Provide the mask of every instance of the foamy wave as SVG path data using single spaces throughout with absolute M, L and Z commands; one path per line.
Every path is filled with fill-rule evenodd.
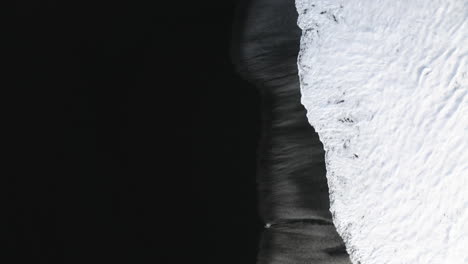
M 331 209 L 338 231 L 345 241 L 353 262 L 362 264 L 385 263 L 457 264 L 468 263 L 468 133 L 468 104 L 466 95 L 468 91 L 468 2 L 461 0 L 367 0 L 325 1 L 295 0 L 299 16 L 298 23 L 303 32 L 298 60 L 302 97 L 309 121 L 318 133 L 326 151 L 327 177 L 330 189 Z

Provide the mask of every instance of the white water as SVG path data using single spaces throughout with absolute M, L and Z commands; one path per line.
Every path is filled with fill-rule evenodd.
M 308 120 L 318 133 L 326 151 L 327 176 L 330 189 L 331 209 L 338 232 L 344 239 L 353 263 L 372 264 L 459 264 L 468 263 L 468 100 L 468 0 L 330 0 L 326 1 L 296 0 L 300 26 L 303 32 L 298 63 L 301 83 L 302 101 L 308 112 Z

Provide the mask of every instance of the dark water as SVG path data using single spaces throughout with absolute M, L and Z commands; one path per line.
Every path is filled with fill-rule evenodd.
M 328 198 L 322 147 L 312 128 L 308 125 L 299 98 L 296 64 L 299 31 L 295 26 L 295 12 L 292 1 L 260 1 L 246 13 L 244 8 L 236 18 L 234 14 L 237 1 L 202 1 L 183 10 L 182 6 L 166 8 L 159 2 L 149 5 L 111 2 L 67 4 L 54 1 L 27 1 L 18 3 L 14 12 L 11 51 L 15 56 L 15 90 L 21 93 L 21 103 L 12 108 L 23 115 L 16 122 L 27 126 L 17 132 L 21 139 L 14 142 L 21 158 L 13 177 L 7 181 L 9 210 L 3 238 L 8 242 L 7 253 L 12 260 L 4 263 L 254 263 L 308 263 L 315 258 L 336 259 L 340 243 L 329 222 Z M 266 222 L 273 225 L 267 229 L 263 227 Z M 231 30 L 237 17 L 237 26 Z

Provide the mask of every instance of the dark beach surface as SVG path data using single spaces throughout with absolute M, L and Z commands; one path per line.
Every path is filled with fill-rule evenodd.
M 348 263 L 341 242 L 331 222 L 322 146 L 313 129 L 308 125 L 300 99 L 296 62 L 300 33 L 297 27 L 294 1 L 247 1 L 227 0 L 200 2 L 168 7 L 158 3 L 150 4 L 108 2 L 67 4 L 51 1 L 18 2 L 13 17 L 12 37 L 7 39 L 15 58 L 11 65 L 15 70 L 15 89 L 22 94 L 16 123 L 27 126 L 16 135 L 22 137 L 17 146 L 21 162 L 8 182 L 8 207 L 6 231 L 8 263 L 136 263 Z
M 93 1 L 68 2 L 46 1 L 21 1 L 16 3 L 6 41 L 14 58 L 9 65 L 14 69 L 14 91 L 18 92 L 18 103 L 11 108 L 16 115 L 13 128 L 18 139 L 13 142 L 19 162 L 7 179 L 7 209 L 3 238 L 7 243 L 4 263 L 255 263 L 260 232 L 264 226 L 257 212 L 256 155 L 260 129 L 260 98 L 257 90 L 234 71 L 229 52 L 232 26 L 236 1 L 202 1 L 198 3 L 143 2 Z

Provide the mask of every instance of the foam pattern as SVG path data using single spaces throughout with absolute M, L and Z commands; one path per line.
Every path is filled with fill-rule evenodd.
M 468 264 L 468 24 L 468 0 L 327 0 L 321 1 L 295 0 L 299 15 L 298 24 L 302 30 L 301 47 L 298 62 L 302 99 L 310 123 L 318 133 L 325 149 L 327 176 L 330 191 L 331 211 L 338 232 L 343 238 L 353 263 L 370 264 Z

